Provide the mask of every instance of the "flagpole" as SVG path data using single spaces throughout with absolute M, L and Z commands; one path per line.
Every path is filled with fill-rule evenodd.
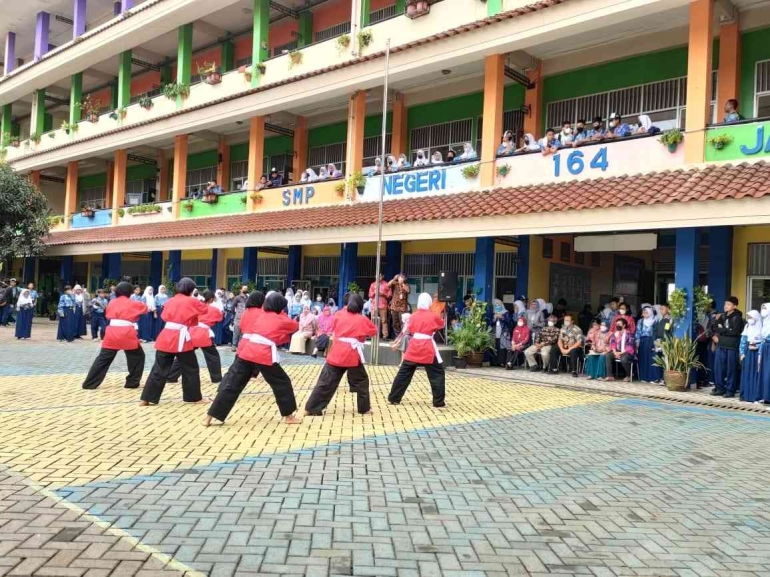
M 376 249 L 375 294 L 373 305 L 371 309 L 377 331 L 372 340 L 371 364 L 379 364 L 379 349 L 381 330 L 381 321 L 379 313 L 380 287 L 381 262 L 382 246 L 383 216 L 384 182 L 384 170 L 387 165 L 386 151 L 387 113 L 389 72 L 390 38 L 386 42 L 382 120 L 381 147 L 381 168 L 379 192 L 378 223 L 378 235 Z

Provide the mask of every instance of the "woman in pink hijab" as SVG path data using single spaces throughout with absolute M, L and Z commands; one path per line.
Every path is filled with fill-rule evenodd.
M 299 329 L 292 337 L 289 352 L 296 354 L 306 354 L 306 341 L 313 338 L 316 328 L 316 316 L 310 310 L 310 305 L 305 305 L 298 319 L 299 325 Z
M 331 313 L 331 310 L 329 306 L 325 306 L 318 320 L 315 347 L 312 354 L 312 358 L 316 358 L 319 352 L 323 354 L 327 349 L 329 345 L 330 337 L 333 331 L 333 322 L 334 318 Z

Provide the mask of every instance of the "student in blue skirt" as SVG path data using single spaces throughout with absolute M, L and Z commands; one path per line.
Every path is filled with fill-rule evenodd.
M 760 381 L 759 351 L 762 340 L 762 325 L 759 311 L 753 310 L 747 314 L 745 327 L 741 336 L 739 347 L 740 360 L 742 368 L 740 386 L 740 400 L 748 402 L 759 402 L 762 398 L 762 389 Z
M 34 314 L 34 302 L 29 289 L 23 289 L 19 297 L 16 306 L 17 316 L 15 326 L 15 335 L 17 339 L 29 339 L 31 335 L 32 322 Z

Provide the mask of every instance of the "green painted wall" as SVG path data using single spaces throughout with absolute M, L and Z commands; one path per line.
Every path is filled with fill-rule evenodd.
M 106 186 L 106 172 L 104 173 L 95 174 L 80 176 L 78 179 L 78 190 L 82 190 L 88 188 L 92 188 L 100 186 Z
M 347 121 L 311 128 L 308 132 L 308 146 L 310 148 L 343 142 L 347 139 Z M 381 115 L 367 116 L 365 120 L 364 135 L 365 138 L 381 135 Z M 387 131 L 390 132 L 392 128 L 392 116 L 390 113 L 386 119 Z
M 770 59 L 770 27 L 741 34 L 741 63 L 740 108 L 742 115 L 748 118 L 753 117 L 755 113 L 755 80 L 756 62 Z M 719 103 L 720 110 L 724 103 Z
M 276 155 L 293 152 L 293 138 L 286 136 L 273 136 L 265 139 L 264 144 L 264 152 L 266 156 Z M 248 159 L 248 142 L 232 145 L 230 149 L 231 162 L 243 161 Z
M 732 160 L 747 161 L 770 156 L 770 121 L 721 127 L 706 131 L 705 158 L 707 162 L 716 161 L 727 161 Z M 733 139 L 721 149 L 717 149 L 708 141 L 717 136 L 727 135 Z
M 184 208 L 187 201 L 183 202 L 180 212 L 181 218 L 188 218 L 212 216 L 244 212 L 247 206 L 241 200 L 244 194 L 234 193 L 220 196 L 217 203 L 213 204 L 205 203 L 199 200 L 193 200 L 193 210 L 189 211 Z
M 218 164 L 218 151 L 215 149 L 188 155 L 187 163 L 188 162 L 187 170 L 194 170 L 204 168 L 209 168 Z
M 142 164 L 128 167 L 127 166 L 126 177 L 127 182 L 137 180 L 152 179 L 156 177 L 157 173 L 156 165 Z

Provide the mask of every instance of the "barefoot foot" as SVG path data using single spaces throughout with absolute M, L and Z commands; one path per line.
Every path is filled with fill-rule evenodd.
M 150 406 L 150 403 L 147 401 L 142 400 L 139 405 L 142 406 Z
M 300 424 L 302 421 L 302 419 L 298 418 L 294 415 L 291 415 L 284 417 L 283 421 L 287 424 Z

